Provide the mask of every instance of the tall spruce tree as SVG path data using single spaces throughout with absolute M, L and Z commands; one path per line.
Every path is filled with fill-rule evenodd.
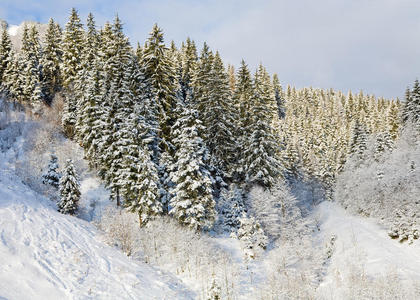
M 22 91 L 23 101 L 27 103 L 32 109 L 35 114 L 39 114 L 41 110 L 44 99 L 42 78 L 41 77 L 42 73 L 41 54 L 41 44 L 40 44 L 38 31 L 34 25 L 29 28 L 25 25 L 22 40 L 22 48 L 20 54 L 20 59 L 21 63 L 20 68 L 20 76 L 23 84 Z
M 106 117 L 103 132 L 103 143 L 101 146 L 101 167 L 100 174 L 107 184 L 111 191 L 111 200 L 115 199 L 118 205 L 120 205 L 120 192 L 121 187 L 118 180 L 116 180 L 117 172 L 121 165 L 123 152 L 118 143 L 124 126 L 124 120 L 129 117 L 133 110 L 133 97 L 130 90 L 127 86 L 131 70 L 128 65 L 132 56 L 131 48 L 127 38 L 123 33 L 120 19 L 116 16 L 112 29 L 112 34 L 111 38 L 108 42 L 110 47 L 109 52 L 111 55 L 105 63 L 106 80 L 110 80 L 110 87 L 105 96 L 105 101 L 110 108 L 106 111 Z
M 412 90 L 406 93 L 406 97 L 402 112 L 402 119 L 403 123 L 413 122 L 414 124 L 420 121 L 420 84 L 418 79 L 414 83 Z
M 91 70 L 100 66 L 97 61 L 98 54 L 99 40 L 93 15 L 90 13 L 87 19 L 87 31 L 84 37 L 83 55 L 81 60 L 82 68 L 78 73 L 75 80 L 75 95 L 77 99 L 76 118 L 76 124 L 75 124 L 77 139 L 82 143 L 84 137 L 87 132 L 81 129 L 83 128 L 85 122 L 91 117 L 87 113 L 93 113 L 87 108 L 91 105 L 88 98 L 98 95 L 96 91 L 94 96 L 85 92 L 88 88 L 88 83 Z
M 246 174 L 246 170 L 243 164 L 245 158 L 243 150 L 247 147 L 248 139 L 250 132 L 246 131 L 249 129 L 252 120 L 250 111 L 254 95 L 254 88 L 250 72 L 247 65 L 243 59 L 242 61 L 236 77 L 236 84 L 235 91 L 233 96 L 234 102 L 237 112 L 235 119 L 235 124 L 236 130 L 235 134 L 237 141 L 235 145 L 236 149 L 235 166 L 231 169 L 237 182 L 244 182 Z
M 204 142 L 200 136 L 203 129 L 202 125 L 195 110 L 185 107 L 180 118 L 174 125 L 174 141 L 178 149 L 175 155 L 175 161 L 171 176 L 171 180 L 175 183 L 175 187 L 171 191 L 174 195 L 170 202 L 170 214 L 174 216 L 180 223 L 196 230 L 206 227 L 211 227 L 215 219 L 215 202 L 213 198 L 212 181 L 210 173 L 208 169 L 208 156 L 207 149 Z
M 274 74 L 273 77 L 273 85 L 274 95 L 277 106 L 278 115 L 279 119 L 284 119 L 286 115 L 285 110 L 285 106 L 282 88 L 277 74 Z
M 60 91 L 62 86 L 62 82 L 61 71 L 60 67 L 62 60 L 62 52 L 60 47 L 61 41 L 61 31 L 58 23 L 57 23 L 51 18 L 49 21 L 46 33 L 44 42 L 43 55 L 41 60 L 42 66 L 42 75 L 44 86 L 44 93 L 47 103 L 51 104 L 53 98 L 56 92 Z
M 361 122 L 358 120 L 354 123 L 352 135 L 350 143 L 350 155 L 353 155 L 361 159 L 364 157 L 365 151 L 367 148 L 367 133 L 364 125 L 360 123 Z
M 162 143 L 161 147 L 166 151 L 170 151 L 170 145 L 171 135 L 170 130 L 176 118 L 173 114 L 176 104 L 176 75 L 174 67 L 165 45 L 162 30 L 155 24 L 144 47 L 141 64 L 144 71 L 145 75 L 150 81 L 157 106 L 159 114 L 159 133 Z
M 203 117 L 205 129 L 203 137 L 211 155 L 210 164 L 226 175 L 230 175 L 231 164 L 234 162 L 235 140 L 234 134 L 236 129 L 235 124 L 236 109 L 233 103 L 232 94 L 229 85 L 229 80 L 222 61 L 218 52 L 217 52 L 212 62 L 212 66 L 209 75 L 208 85 L 209 95 L 208 93 L 209 100 L 203 113 Z
M 82 69 L 83 43 L 84 30 L 76 9 L 72 8 L 70 16 L 64 30 L 61 48 L 62 50 L 62 61 L 61 70 L 63 85 L 66 90 L 65 103 L 62 120 L 62 124 L 68 136 L 73 137 L 75 133 L 75 129 L 77 114 L 77 93 L 75 93 L 74 86 L 76 80 L 79 73 Z
M 243 150 L 244 154 L 242 163 L 246 171 L 246 179 L 249 184 L 258 184 L 264 187 L 270 188 L 278 179 L 283 173 L 282 166 L 278 158 L 277 147 L 277 140 L 274 134 L 274 131 L 271 125 L 272 118 L 277 112 L 273 103 L 275 100 L 272 93 L 270 80 L 268 74 L 261 64 L 256 73 L 254 81 L 255 91 L 254 97 L 251 101 L 250 109 L 251 119 L 246 131 L 250 135 L 246 137 Z
M 78 73 L 82 67 L 81 63 L 83 55 L 83 38 L 84 34 L 83 25 L 80 20 L 77 10 L 74 8 L 72 8 L 71 13 L 63 34 L 62 47 L 63 54 L 62 55 L 62 69 L 63 83 L 66 88 L 70 87 L 73 83 Z
M 162 213 L 162 204 L 160 200 L 160 196 L 158 184 L 159 181 L 157 169 L 151 158 L 150 154 L 146 146 L 139 150 L 138 167 L 136 174 L 137 179 L 134 185 L 130 189 L 135 193 L 126 200 L 126 206 L 130 211 L 138 213 L 139 217 L 140 226 L 144 225 L 153 217 Z
M 213 54 L 212 52 L 206 43 L 204 43 L 203 48 L 201 52 L 200 57 L 194 72 L 193 75 L 192 86 L 193 84 L 193 101 L 195 108 L 198 112 L 200 119 L 205 120 L 205 116 L 208 111 L 208 105 L 210 105 L 210 75 L 212 68 L 213 58 Z
M 171 53 L 165 45 L 162 30 L 155 24 L 143 49 L 140 64 L 146 78 L 150 85 L 153 97 L 153 106 L 156 110 L 157 114 L 158 128 L 158 139 L 159 143 L 156 146 L 154 156 L 158 167 L 160 182 L 159 184 L 160 196 L 164 212 L 168 212 L 168 204 L 170 197 L 169 191 L 171 187 L 171 183 L 169 179 L 169 169 L 173 159 L 175 149 L 172 144 L 173 135 L 171 129 L 177 118 L 175 111 L 177 99 L 177 92 L 179 89 L 177 85 L 176 70 L 174 66 L 174 61 L 170 54 Z
M 8 64 L 12 58 L 11 56 L 13 55 L 11 42 L 10 37 L 7 31 L 7 27 L 3 26 L 1 35 L 0 48 L 0 92 L 5 92 L 7 95 L 6 85 L 4 82 L 5 80 L 4 75 Z
M 60 196 L 60 201 L 58 204 L 58 209 L 60 213 L 74 215 L 78 208 L 78 204 L 81 196 L 80 189 L 80 185 L 73 163 L 73 162 L 70 158 L 66 163 L 64 170 L 63 175 L 60 180 L 59 186 Z
M 180 80 L 181 98 L 185 101 L 191 100 L 192 96 L 192 84 L 194 72 L 197 65 L 198 58 L 197 55 L 197 51 L 195 43 L 188 37 L 181 50 L 181 73 Z

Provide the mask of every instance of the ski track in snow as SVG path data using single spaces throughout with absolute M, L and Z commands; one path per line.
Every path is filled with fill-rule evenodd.
M 83 220 L 56 212 L 50 201 L 37 194 L 24 184 L 14 175 L 13 160 L 16 156 L 12 148 L 6 153 L 0 153 L 0 299 L 144 299 L 193 299 L 194 295 L 175 277 L 157 270 L 146 264 L 132 260 L 117 249 L 108 246 L 97 238 L 101 235 L 94 226 Z M 88 181 L 81 184 L 85 191 L 96 184 Z

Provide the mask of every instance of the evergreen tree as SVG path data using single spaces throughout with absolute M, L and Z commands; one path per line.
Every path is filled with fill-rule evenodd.
M 186 107 L 175 125 L 174 136 L 176 136 L 174 142 L 178 147 L 175 157 L 175 163 L 171 175 L 171 179 L 176 185 L 171 191 L 174 195 L 170 202 L 170 212 L 179 222 L 192 228 L 198 230 L 204 227 L 211 227 L 215 219 L 215 203 L 212 193 L 212 181 L 210 173 L 207 167 L 208 152 L 200 135 L 203 129 L 201 123 L 197 117 L 197 112 Z
M 283 93 L 282 88 L 279 81 L 277 74 L 274 74 L 273 77 L 273 83 L 274 95 L 277 106 L 278 114 L 279 119 L 284 119 L 286 115 L 285 109 L 285 105 L 283 97 Z
M 65 28 L 63 36 L 62 45 L 62 69 L 63 83 L 66 88 L 70 87 L 73 83 L 78 73 L 82 67 L 81 61 L 83 56 L 83 37 L 84 35 L 83 26 L 81 22 L 76 9 L 72 8 L 70 16 Z
M 241 216 L 240 220 L 240 226 L 237 233 L 237 237 L 240 241 L 246 258 L 249 259 L 254 259 L 257 254 L 258 248 L 265 249 L 267 245 L 268 240 L 261 226 L 257 220 L 253 217 L 248 217 L 245 213 Z
M 144 225 L 153 217 L 162 213 L 162 204 L 160 201 L 160 197 L 158 185 L 159 180 L 156 166 L 151 159 L 150 153 L 149 153 L 146 146 L 139 150 L 138 167 L 136 174 L 137 179 L 134 185 L 129 187 L 133 193 L 131 197 L 126 198 L 126 207 L 132 212 L 138 213 L 139 217 L 140 226 Z
M 388 128 L 390 136 L 394 141 L 397 139 L 400 125 L 399 118 L 399 106 L 397 102 L 393 101 L 392 101 L 387 113 L 387 123 L 388 123 L 386 127 Z
M 50 161 L 48 165 L 48 169 L 46 173 L 42 176 L 42 181 L 44 184 L 48 184 L 54 186 L 52 187 L 58 188 L 59 186 L 60 177 L 61 177 L 58 171 L 58 164 L 57 162 L 58 160 L 56 155 L 52 154 L 51 157 Z
M 189 38 L 187 38 L 185 45 L 183 45 L 181 56 L 181 74 L 180 79 L 181 99 L 186 101 L 192 97 L 192 83 L 195 69 L 196 69 L 198 59 L 197 54 L 197 50 L 194 42 Z
M 23 69 L 23 65 L 21 57 L 16 55 L 12 49 L 11 53 L 7 62 L 7 66 L 4 72 L 3 77 L 2 84 L 2 88 L 1 92 L 4 93 L 7 98 L 15 100 L 19 100 L 23 99 L 23 79 L 20 74 L 22 69 Z
M 235 126 L 236 130 L 235 134 L 237 141 L 235 145 L 236 146 L 235 153 L 236 151 L 235 164 L 232 170 L 232 172 L 236 181 L 241 182 L 245 181 L 246 169 L 243 163 L 245 158 L 244 155 L 244 151 L 248 144 L 247 140 L 251 133 L 247 131 L 250 127 L 251 121 L 251 112 L 250 110 L 254 95 L 254 88 L 250 72 L 244 60 L 242 60 L 237 74 L 235 91 L 233 97 L 237 113 L 235 117 Z
M 353 129 L 352 136 L 350 143 L 350 155 L 355 155 L 360 158 L 363 158 L 365 151 L 367 148 L 367 135 L 366 130 L 363 124 L 362 124 L 357 120 L 354 125 Z
M 203 49 L 202 49 L 198 63 L 193 74 L 193 79 L 192 83 L 193 87 L 193 99 L 195 107 L 199 114 L 200 120 L 205 120 L 205 115 L 208 114 L 208 110 L 207 106 L 210 105 L 210 74 L 212 69 L 213 59 L 213 54 L 206 43 L 204 43 Z
M 176 74 L 172 61 L 168 54 L 168 50 L 165 46 L 162 30 L 155 24 L 143 50 L 143 52 L 141 64 L 146 76 L 150 81 L 157 106 L 159 115 L 159 135 L 162 141 L 161 148 L 167 151 L 171 150 L 169 145 L 171 137 L 170 130 L 175 120 L 175 116 L 173 116 L 173 111 L 176 105 L 176 100 L 175 93 L 177 89 L 175 80 Z
M 101 140 L 102 117 L 101 96 L 101 91 L 100 82 L 101 78 L 100 71 L 100 59 L 96 57 L 94 64 L 89 72 L 83 98 L 84 98 L 85 102 L 83 106 L 79 108 L 80 117 L 83 121 L 78 129 L 78 133 L 82 147 L 84 147 L 86 157 L 93 163 L 97 158 L 97 149 L 99 141 Z
M 107 184 L 111 191 L 111 200 L 115 199 L 118 207 L 120 203 L 121 186 L 117 178 L 117 171 L 120 169 L 123 162 L 123 156 L 124 148 L 127 143 L 131 143 L 130 136 L 127 132 L 129 128 L 125 127 L 125 122 L 133 111 L 134 101 L 132 92 L 129 86 L 129 80 L 132 74 L 133 63 L 131 63 L 132 55 L 128 40 L 122 32 L 122 24 L 117 16 L 113 25 L 113 36 L 110 42 L 110 51 L 113 55 L 109 57 L 105 67 L 107 79 L 110 80 L 110 88 L 105 97 L 105 101 L 109 104 L 109 109 L 106 114 L 103 132 L 103 143 L 101 146 L 101 167 L 100 174 Z
M 93 15 L 90 13 L 87 19 L 87 31 L 84 37 L 83 56 L 81 62 L 82 68 L 78 73 L 75 79 L 75 94 L 77 101 L 76 114 L 77 114 L 75 127 L 78 140 L 82 142 L 87 132 L 82 130 L 82 128 L 87 120 L 91 120 L 91 116 L 89 114 L 94 113 L 88 108 L 91 104 L 88 98 L 98 96 L 98 90 L 92 95 L 87 92 L 89 79 L 90 73 L 93 68 L 98 69 L 93 72 L 98 72 L 101 65 L 98 61 L 98 54 L 99 40 Z
M 408 122 L 416 123 L 420 121 L 420 85 L 419 80 L 416 80 L 415 82 L 412 90 L 406 93 L 406 100 L 403 107 L 402 114 L 402 120 L 404 124 Z
M 58 204 L 58 209 L 60 213 L 74 215 L 78 208 L 78 204 L 81 195 L 80 190 L 80 186 L 74 166 L 73 161 L 70 159 L 66 161 L 64 172 L 59 184 L 60 197 L 60 201 Z
M 151 89 L 151 92 L 153 96 L 152 105 L 151 105 L 156 113 L 152 113 L 158 118 L 153 117 L 158 123 L 157 130 L 158 134 L 154 150 L 154 160 L 158 168 L 160 181 L 159 185 L 160 195 L 160 201 L 162 202 L 164 212 L 168 212 L 168 205 L 170 198 L 169 191 L 172 185 L 169 178 L 170 168 L 173 158 L 175 149 L 172 144 L 173 135 L 171 129 L 175 122 L 177 117 L 174 111 L 176 107 L 178 86 L 177 85 L 176 70 L 174 66 L 174 61 L 170 51 L 165 45 L 162 30 L 155 24 L 145 45 L 142 51 L 140 64 L 146 80 Z
M 41 45 L 39 39 L 38 32 L 35 26 L 33 26 L 29 29 L 25 25 L 22 40 L 22 48 L 20 54 L 21 63 L 20 68 L 20 76 L 23 83 L 22 92 L 23 99 L 22 100 L 31 106 L 35 114 L 39 114 L 44 100 L 42 76 L 41 54 Z
M 228 76 L 224 68 L 223 63 L 218 53 L 216 53 L 210 73 L 208 75 L 209 79 L 208 86 L 209 91 L 208 94 L 209 99 L 208 104 L 203 109 L 202 117 L 204 121 L 203 124 L 206 129 L 204 133 L 204 138 L 211 155 L 210 158 L 210 164 L 227 175 L 230 170 L 231 165 L 234 161 L 235 141 L 234 134 L 236 129 L 235 127 L 235 116 L 236 112 L 229 86 Z
M 223 227 L 227 229 L 230 232 L 236 231 L 239 227 L 240 223 L 239 220 L 242 215 L 245 211 L 246 207 L 245 206 L 243 192 L 239 187 L 233 184 L 227 189 L 223 189 L 219 198 L 218 205 L 218 211 L 220 214 L 219 219 Z
M 83 27 L 77 12 L 76 9 L 72 8 L 71 14 L 64 30 L 62 44 L 62 60 L 61 71 L 64 89 L 66 87 L 66 92 L 65 103 L 62 120 L 62 124 L 68 136 L 73 137 L 75 133 L 75 129 L 77 114 L 77 98 L 80 87 L 76 90 L 74 90 L 74 85 L 79 73 L 83 68 L 82 64 L 83 50 L 83 38 L 84 34 Z
M 380 158 L 383 153 L 392 150 L 394 147 L 394 143 L 392 137 L 388 131 L 384 131 L 384 132 L 377 133 L 375 137 L 374 150 L 374 154 L 375 160 L 379 161 Z
M 11 41 L 9 35 L 7 31 L 7 27 L 3 25 L 0 44 L 0 92 L 4 92 L 8 93 L 5 90 L 6 86 L 4 83 L 5 79 L 4 76 L 7 66 L 11 59 L 13 54 L 12 50 Z
M 58 23 L 57 23 L 51 18 L 49 21 L 45 37 L 43 52 L 43 55 L 41 60 L 42 66 L 42 75 L 44 86 L 44 92 L 47 103 L 51 103 L 55 93 L 61 90 L 62 83 L 61 72 L 60 66 L 62 61 L 62 52 L 60 47 L 61 39 L 61 31 Z
M 213 275 L 212 282 L 209 290 L 207 294 L 207 296 L 206 300 L 221 300 L 222 298 L 221 294 L 222 294 L 221 288 L 216 279 L 214 275 L 213 273 Z
M 243 148 L 243 158 L 242 163 L 246 171 L 246 179 L 249 184 L 258 184 L 268 188 L 272 186 L 279 177 L 283 175 L 282 167 L 277 155 L 277 140 L 274 135 L 274 131 L 271 125 L 272 118 L 276 113 L 274 109 L 270 83 L 268 75 L 264 68 L 260 65 L 255 77 L 255 93 L 249 108 L 252 118 L 245 131 L 250 135 L 245 137 Z

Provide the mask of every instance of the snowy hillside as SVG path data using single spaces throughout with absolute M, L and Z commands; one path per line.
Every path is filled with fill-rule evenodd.
M 125 33 L 124 22 L 117 15 L 112 22 L 97 24 L 92 13 L 83 21 L 76 8 L 72 8 L 67 23 L 59 23 L 52 18 L 45 24 L 30 22 L 2 27 L 0 35 L 0 299 L 196 299 L 200 300 L 355 299 L 420 299 L 420 80 L 407 89 L 404 101 L 330 89 L 286 86 L 278 74 L 270 74 L 262 63 L 254 70 L 243 59 L 237 67 L 223 61 L 223 55 L 204 42 L 202 48 L 189 38 L 178 46 L 175 42 L 167 44 L 163 29 L 156 22 L 143 44 L 131 41 Z
M 15 154 L 11 148 L 7 154 L 1 154 L 0 163 L 0 299 L 7 299 L 189 299 L 193 297 L 178 280 L 139 262 L 133 261 L 118 250 L 110 247 L 101 242 L 100 235 L 93 225 L 76 218 L 59 214 L 50 201 L 32 191 L 14 175 L 13 166 Z
M 395 240 L 390 239 L 386 230 L 377 224 L 375 220 L 351 215 L 337 204 L 328 202 L 321 203 L 315 213 L 319 216 L 321 235 L 327 237 L 332 235 L 336 236 L 335 249 L 326 275 L 318 291 L 323 298 L 330 299 L 343 298 L 343 288 L 347 288 L 352 283 L 348 279 L 352 276 L 356 276 L 354 283 L 354 290 L 361 290 L 368 287 L 372 288 L 370 281 L 376 281 L 377 288 L 382 290 L 385 299 L 388 290 L 396 289 L 393 295 L 406 293 L 410 296 L 411 289 L 420 283 L 420 246 L 417 242 L 411 245 L 399 243 Z M 404 286 L 404 291 L 400 290 Z

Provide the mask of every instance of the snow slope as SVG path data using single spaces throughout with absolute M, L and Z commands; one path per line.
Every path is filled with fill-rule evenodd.
M 319 205 L 315 213 L 319 217 L 321 233 L 326 238 L 332 235 L 336 236 L 335 250 L 330 263 L 327 274 L 319 289 L 326 295 L 330 295 L 337 287 L 337 279 L 343 278 L 353 268 L 357 267 L 357 275 L 361 275 L 361 271 L 365 272 L 368 278 L 379 278 L 393 274 L 400 280 L 402 284 L 420 283 L 420 243 L 416 240 L 411 246 L 407 243 L 400 243 L 396 240 L 392 240 L 388 235 L 386 230 L 382 227 L 373 219 L 351 215 L 338 204 L 326 201 Z
M 0 299 L 166 299 L 191 299 L 195 297 L 174 277 L 163 273 L 143 263 L 132 260 L 118 250 L 108 246 L 99 240 L 100 234 L 92 224 L 74 217 L 58 214 L 49 200 L 37 194 L 25 185 L 14 174 L 14 149 L 9 149 L 8 153 L 0 153 Z

